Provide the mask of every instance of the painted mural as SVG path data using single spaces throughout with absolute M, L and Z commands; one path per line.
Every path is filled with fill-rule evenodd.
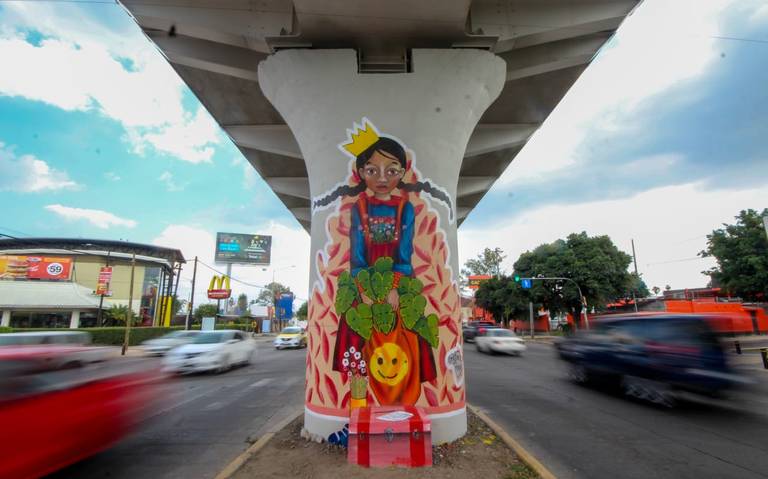
M 348 415 L 350 408 L 372 405 L 420 405 L 432 413 L 451 411 L 464 406 L 463 374 L 459 320 L 460 304 L 457 285 L 448 263 L 450 255 L 440 223 L 438 210 L 447 212 L 449 222 L 454 222 L 454 205 L 447 192 L 418 172 L 414 153 L 395 137 L 380 133 L 371 121 L 363 119 L 360 125 L 355 124 L 340 144 L 340 169 L 346 178 L 329 191 L 313 199 L 313 210 L 334 208 L 326 222 L 327 244 L 316 256 L 318 277 L 313 287 L 309 310 L 309 342 L 311 359 L 307 360 L 306 405 L 315 412 L 339 416 Z

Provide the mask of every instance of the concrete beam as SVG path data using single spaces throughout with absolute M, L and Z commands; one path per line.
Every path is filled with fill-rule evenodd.
M 257 73 L 258 63 L 265 58 L 266 54 L 246 48 L 224 44 L 203 39 L 177 34 L 171 35 L 165 30 L 144 30 L 150 39 L 158 45 L 171 62 L 199 69 L 254 81 L 258 81 Z
M 464 157 L 474 156 L 515 146 L 524 144 L 540 125 L 538 124 L 479 124 L 472 133 Z
M 463 176 L 459 178 L 456 195 L 457 199 L 478 193 L 485 192 L 489 190 L 497 178 L 492 176 L 487 176 L 473 177 Z
M 559 28 L 523 35 L 499 42 L 494 49 L 495 52 L 500 53 L 518 48 L 524 48 L 556 41 L 591 35 L 602 32 L 614 32 L 624 20 L 625 16 L 619 16 L 577 25 Z
M 291 213 L 301 222 L 311 222 L 311 208 L 307 207 L 297 207 L 295 208 L 290 208 Z
M 287 125 L 273 124 L 275 125 L 238 125 L 224 126 L 225 130 L 237 145 L 299 159 L 303 158 L 298 144 L 293 134 Z
M 309 183 L 309 179 L 306 177 L 272 177 L 270 178 L 265 178 L 265 180 L 274 191 L 279 194 L 289 195 L 307 200 L 311 199 Z

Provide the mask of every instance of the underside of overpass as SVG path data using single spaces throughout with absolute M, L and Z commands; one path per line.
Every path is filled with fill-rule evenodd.
M 506 82 L 500 95 L 484 113 L 470 137 L 462 163 L 456 191 L 456 212 L 459 225 L 479 202 L 543 122 L 593 58 L 640 0 L 357 0 L 121 0 L 125 7 L 262 177 L 305 229 L 310 230 L 311 215 L 309 182 L 303 154 L 286 122 L 262 93 L 257 74 L 259 63 L 277 51 L 288 49 L 355 49 L 360 74 L 398 74 L 412 71 L 411 52 L 415 49 L 482 49 L 496 54 L 506 62 Z

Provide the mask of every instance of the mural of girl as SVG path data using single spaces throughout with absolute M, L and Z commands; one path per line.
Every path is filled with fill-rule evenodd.
M 434 314 L 426 314 L 427 299 L 421 294 L 425 284 L 414 274 L 413 263 L 416 209 L 408 197 L 424 192 L 445 204 L 453 216 L 450 197 L 442 190 L 425 181 L 414 180 L 404 183 L 404 177 L 411 169 L 410 157 L 402 143 L 393 137 L 381 135 L 369 121 L 363 120 L 363 127 L 350 135 L 348 142 L 339 146 L 354 162 L 353 181 L 341 185 L 325 196 L 314 201 L 313 208 L 323 208 L 340 198 L 353 197 L 355 203 L 350 207 L 349 248 L 349 269 L 339 276 L 335 302 L 336 313 L 341 317 L 336 334 L 332 363 L 332 370 L 350 377 L 353 407 L 364 405 L 366 382 L 377 402 L 382 405 L 413 405 L 420 399 L 422 383 L 436 380 L 437 372 L 433 350 L 439 345 L 438 317 Z

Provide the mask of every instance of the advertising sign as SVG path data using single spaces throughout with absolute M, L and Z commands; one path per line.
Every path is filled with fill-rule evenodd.
M 22 280 L 27 279 L 50 280 L 69 280 L 72 267 L 72 259 L 64 257 L 30 256 L 0 256 L 0 280 Z
M 111 280 L 112 272 L 112 267 L 106 266 L 100 268 L 95 295 L 109 295 L 109 284 Z
M 491 279 L 491 275 L 472 275 L 468 277 L 468 287 L 473 290 L 479 289 L 481 283 L 486 280 Z
M 223 233 L 219 232 L 217 235 L 215 257 L 215 262 L 220 263 L 229 263 L 263 265 L 269 265 L 271 254 L 271 243 L 272 237 L 267 235 L 261 235 L 230 233 Z
M 227 275 L 220 276 L 214 275 L 211 280 L 207 292 L 208 299 L 228 299 L 231 295 L 230 279 Z
M 276 311 L 275 311 L 277 319 L 291 319 L 293 316 L 293 309 L 294 295 L 291 293 L 284 293 L 276 300 Z

